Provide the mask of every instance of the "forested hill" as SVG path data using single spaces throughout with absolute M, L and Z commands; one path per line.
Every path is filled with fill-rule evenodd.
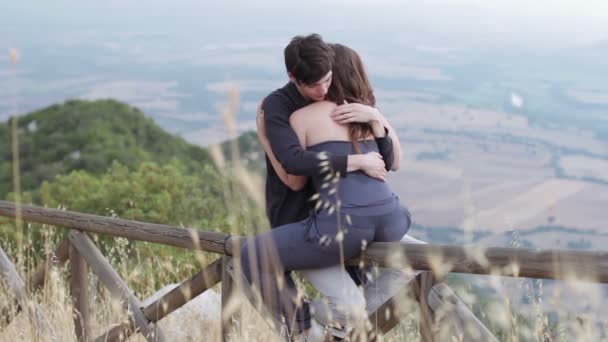
M 207 149 L 187 143 L 184 139 L 170 134 L 162 129 L 138 109 L 114 100 L 85 101 L 81 100 L 71 100 L 61 104 L 56 104 L 35 112 L 19 117 L 18 130 L 21 184 L 24 191 L 34 191 L 46 180 L 53 180 L 56 175 L 67 174 L 74 170 L 83 170 L 93 174 L 103 174 L 115 160 L 132 170 L 145 161 L 163 164 L 177 159 L 190 171 L 194 171 L 202 165 L 209 164 L 210 158 Z M 12 188 L 11 121 L 0 123 L 0 198 L 5 198 Z

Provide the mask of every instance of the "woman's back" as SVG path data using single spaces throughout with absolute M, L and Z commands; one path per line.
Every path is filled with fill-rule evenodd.
M 333 180 L 322 176 L 311 178 L 321 201 L 334 206 L 339 200 L 341 210 L 345 213 L 354 213 L 375 215 L 390 211 L 394 208 L 395 195 L 384 181 L 370 177 L 361 171 L 354 171 Z M 295 112 L 290 119 L 291 125 L 303 141 L 306 149 L 319 152 L 326 152 L 343 155 L 355 154 L 353 146 L 349 139 L 348 126 L 336 123 L 329 115 L 336 106 L 334 103 L 323 101 L 314 103 Z M 366 139 L 358 142 L 362 153 L 378 152 L 378 146 L 371 135 Z
M 335 178 L 326 178 L 322 176 L 312 178 L 313 183 L 321 201 L 327 203 L 334 205 L 340 202 L 340 209 L 345 213 L 349 213 L 361 215 L 376 215 L 383 214 L 393 209 L 394 205 L 395 196 L 386 182 L 369 176 L 361 171 L 355 171 Z M 355 153 L 350 141 L 334 140 L 329 140 L 308 147 L 307 149 L 315 151 L 346 155 Z M 360 141 L 361 153 L 377 152 L 378 148 L 374 140 Z
M 290 123 L 296 132 L 303 132 L 305 135 L 305 147 L 312 146 L 327 141 L 349 141 L 348 126 L 339 124 L 332 119 L 330 114 L 337 106 L 336 104 L 328 101 L 319 101 L 311 104 L 293 113 L 290 118 Z

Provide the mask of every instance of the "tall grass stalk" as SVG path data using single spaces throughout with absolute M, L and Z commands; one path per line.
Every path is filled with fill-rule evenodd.
M 503 270 L 497 267 L 492 277 L 481 277 L 481 281 L 493 294 L 489 295 L 472 284 L 471 277 L 466 277 L 464 285 L 452 284 L 457 293 L 501 341 L 595 341 L 607 339 L 608 321 L 602 326 L 597 324 L 598 318 L 590 314 L 569 312 L 566 306 L 559 303 L 560 296 L 546 291 L 542 282 L 499 277 Z M 158 246 L 141 242 L 133 249 L 125 239 L 117 238 L 106 252 L 106 257 L 141 300 L 151 296 L 166 284 L 181 282 L 217 257 L 201 252 L 179 251 L 179 255 L 159 253 Z M 252 234 L 268 229 L 266 220 L 263 216 L 263 179 L 241 166 L 237 140 L 233 139 L 230 160 L 226 161 L 219 146 L 210 147 L 210 151 L 217 168 L 227 176 L 224 184 L 225 204 L 231 216 L 230 220 L 235 234 L 247 233 Z M 67 265 L 50 268 L 44 288 L 32 295 L 32 299 L 40 304 L 45 314 L 53 324 L 51 332 L 63 341 L 75 341 L 72 301 L 69 292 L 69 273 Z M 232 336 L 235 341 L 281 341 L 280 337 L 253 308 L 261 306 L 259 300 L 252 306 L 242 296 L 243 283 L 237 278 L 235 296 L 231 297 L 223 315 L 238 320 Z M 189 341 L 220 341 L 220 317 L 209 320 L 198 315 L 184 316 L 176 312 L 161 320 L 160 326 L 170 340 Z M 89 289 L 92 312 L 92 336 L 96 337 L 112 325 L 127 319 L 127 313 L 90 272 Z M 14 297 L 0 280 L 0 308 L 10 308 L 6 317 L 13 322 L 0 331 L 0 341 L 33 341 L 37 339 L 31 322 L 13 306 Z M 404 295 L 399 301 L 398 311 L 403 319 L 400 324 L 387 335 L 379 337 L 379 341 L 415 341 L 420 339 L 418 304 L 411 295 Z M 31 224 L 31 228 L 43 231 L 43 250 L 35 250 L 33 241 L 24 240 L 22 235 L 17 235 L 19 239 L 16 245 L 2 244 L 8 255 L 18 260 L 25 260 L 28 253 L 41 256 L 53 250 L 62 236 L 63 229 Z M 223 116 L 231 138 L 237 138 L 238 90 L 233 89 L 229 96 L 229 102 Z M 13 157 L 13 179 L 15 194 L 19 196 L 18 123 L 16 116 L 11 122 Z M 590 291 L 580 286 L 576 278 L 562 282 L 571 286 L 571 291 L 579 300 L 606 301 L 605 295 L 600 291 Z M 528 312 L 512 300 L 508 292 L 518 288 L 520 294 L 531 299 L 532 309 Z M 451 267 L 441 257 L 430 261 L 432 268 L 441 275 L 447 275 Z M 541 305 L 547 295 L 556 303 L 557 321 L 553 320 Z M 438 326 L 441 341 L 463 341 L 463 336 Z M 407 273 L 413 269 L 402 256 L 395 259 L 395 267 Z M 300 294 L 315 297 L 316 293 L 300 280 Z M 484 263 L 483 248 L 471 248 L 470 254 Z M 35 265 L 18 263 L 18 271 L 23 275 L 28 274 Z M 435 311 L 437 321 L 451 308 L 447 307 Z M 360 330 L 374 329 L 378 322 L 368 321 Z M 243 206 L 243 197 L 253 199 L 254 207 Z M 130 341 L 145 341 L 141 335 L 135 335 Z M 22 229 L 22 221 L 19 215 L 14 223 Z M 514 232 L 515 245 L 519 244 L 519 236 Z M 218 293 L 219 285 L 208 291 Z M 336 202 L 334 210 L 340 211 L 340 204 Z M 14 53 L 15 58 L 14 69 L 19 55 Z M 40 341 L 51 340 L 42 335 Z M 237 272 L 239 262 L 234 264 Z M 476 329 L 472 325 L 465 329 Z
M 19 51 L 15 48 L 11 48 L 9 51 L 9 59 L 11 66 L 11 71 L 15 88 L 15 92 L 12 97 L 12 112 L 14 116 L 10 119 L 11 125 L 11 142 L 13 190 L 15 195 L 14 199 L 16 204 L 16 235 L 15 233 L 17 247 L 18 251 L 21 251 L 23 246 L 23 226 L 21 208 L 21 190 L 19 154 L 19 141 L 18 136 L 19 132 L 18 127 L 17 100 L 17 90 L 18 90 L 16 82 L 17 78 L 17 68 L 20 58 Z M 19 263 L 21 259 L 17 261 Z

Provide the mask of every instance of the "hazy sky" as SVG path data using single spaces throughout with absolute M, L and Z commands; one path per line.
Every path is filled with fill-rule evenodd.
M 411 41 L 418 43 L 464 45 L 508 45 L 562 47 L 588 44 L 600 40 L 608 40 L 608 1 L 604 0 L 441 0 L 411 1 L 385 0 L 368 1 L 358 0 L 328 0 L 287 1 L 273 0 L 248 1 L 244 0 L 212 1 L 178 0 L 169 2 L 164 0 L 134 1 L 92 1 L 60 0 L 47 2 L 30 1 L 8 2 L 0 15 L 0 31 L 9 30 L 16 34 L 10 39 L 18 41 L 21 32 L 69 27 L 82 30 L 98 26 L 146 32 L 173 32 L 181 34 L 188 29 L 211 40 L 214 36 L 250 38 L 246 34 L 284 33 L 286 38 L 298 33 L 315 32 L 332 35 L 332 39 L 342 39 L 349 35 L 366 35 Z

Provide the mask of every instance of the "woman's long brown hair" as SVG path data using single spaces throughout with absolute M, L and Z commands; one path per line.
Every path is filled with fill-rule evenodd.
M 332 82 L 327 94 L 327 100 L 331 101 L 339 105 L 344 104 L 345 100 L 349 103 L 358 103 L 370 106 L 375 106 L 376 102 L 370 82 L 360 57 L 355 51 L 341 44 L 331 44 L 334 51 L 334 62 Z M 368 123 L 349 123 L 349 137 L 356 152 L 361 153 L 359 141 L 366 138 L 373 133 L 371 127 Z

